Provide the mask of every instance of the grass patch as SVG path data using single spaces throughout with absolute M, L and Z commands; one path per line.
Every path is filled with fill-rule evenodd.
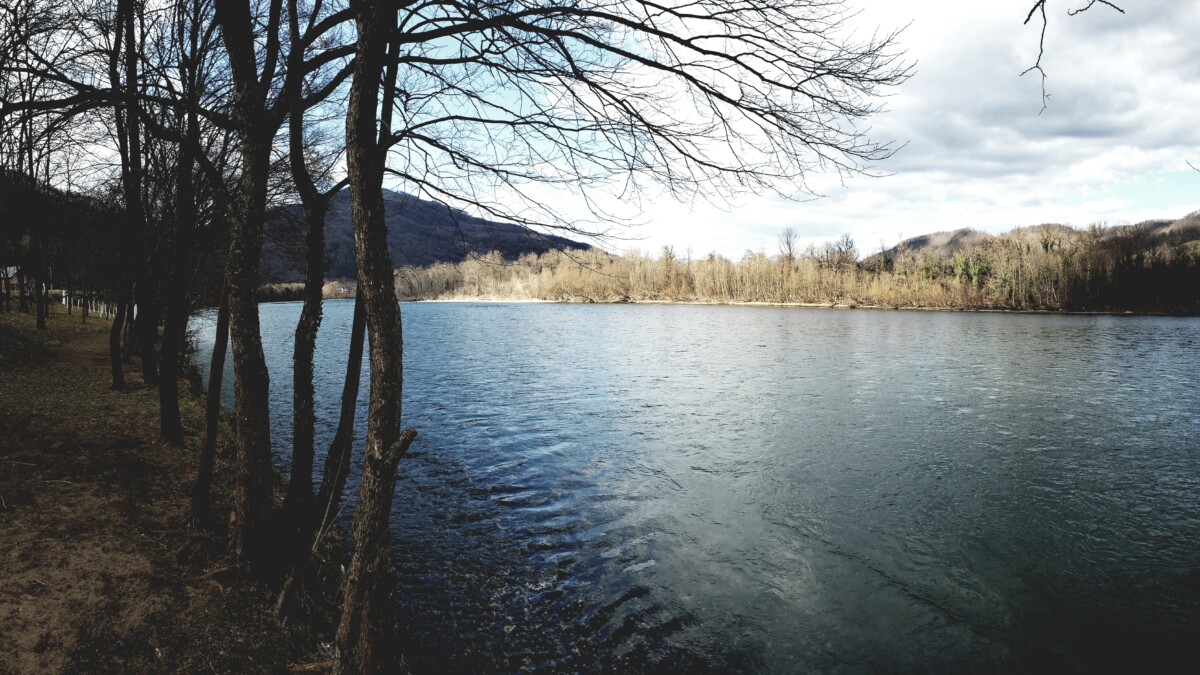
M 54 336 L 36 329 L 33 315 L 14 312 L 0 313 L 0 371 L 11 370 L 19 364 L 33 362 L 43 359 L 51 348 L 61 345 L 61 341 Z
M 188 529 L 188 502 L 203 426 L 203 399 L 181 380 L 180 399 L 186 447 L 177 449 L 159 441 L 157 387 L 143 385 L 136 363 L 126 366 L 127 391 L 111 391 L 107 348 L 108 320 L 67 315 L 61 306 L 52 306 L 46 332 L 36 329 L 32 314 L 0 314 L 0 354 L 9 370 L 0 379 L 0 558 L 5 561 L 0 580 L 0 672 L 280 672 L 290 663 L 317 661 L 318 642 L 330 637 L 300 622 L 282 626 L 271 615 L 275 591 L 234 575 L 209 575 L 234 563 L 227 548 L 228 531 L 201 533 Z M 214 484 L 214 509 L 223 524 L 232 509 L 231 459 L 220 457 Z M 221 430 L 221 446 L 233 443 L 227 426 Z

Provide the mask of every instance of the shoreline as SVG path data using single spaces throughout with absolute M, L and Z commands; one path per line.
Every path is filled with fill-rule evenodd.
M 397 297 L 398 302 L 421 303 L 540 304 L 679 305 L 816 309 L 940 312 L 955 312 L 1045 315 L 1200 317 L 1200 308 L 1170 310 L 1135 308 L 1097 309 L 1030 309 L 993 306 L 901 305 L 889 305 L 840 301 L 806 302 L 740 301 L 649 299 L 599 299 L 579 296 L 567 299 L 551 299 L 520 297 L 477 296 L 456 296 L 452 297 Z M 259 304 L 302 303 L 303 299 L 291 297 L 259 298 Z M 353 296 L 338 295 L 323 297 L 323 301 L 332 300 L 354 300 Z
M 423 303 L 532 304 L 594 305 L 661 305 L 759 307 L 777 308 L 931 312 L 1049 315 L 1199 317 L 1200 311 L 1115 310 L 1081 310 L 1019 309 L 988 307 L 895 306 L 853 303 L 821 303 L 742 301 L 667 300 L 642 300 L 600 301 L 587 299 L 571 300 L 553 300 L 522 298 L 470 297 L 414 299 L 401 298 L 400 302 Z

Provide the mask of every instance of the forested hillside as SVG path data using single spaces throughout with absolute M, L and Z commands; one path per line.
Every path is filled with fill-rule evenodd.
M 387 215 L 389 255 L 396 266 L 426 266 L 438 263 L 454 263 L 464 261 L 470 254 L 497 251 L 506 259 L 512 260 L 529 253 L 540 254 L 552 250 L 591 248 L 589 244 L 539 232 L 518 225 L 487 220 L 435 202 L 392 191 L 385 191 L 384 196 Z M 278 209 L 268 224 L 262 260 L 262 283 L 294 282 L 303 279 L 304 261 L 304 217 L 299 205 Z M 342 191 L 332 199 L 327 216 L 325 241 L 326 279 L 353 279 L 355 275 L 353 232 L 348 191 Z

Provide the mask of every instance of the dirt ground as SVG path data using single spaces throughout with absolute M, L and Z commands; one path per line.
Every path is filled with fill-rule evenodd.
M 20 358 L 10 358 L 0 371 L 0 673 L 87 672 L 276 672 L 317 657 L 306 656 L 320 640 L 296 627 L 284 628 L 271 618 L 269 593 L 218 571 L 228 566 L 223 535 L 198 535 L 187 527 L 187 503 L 202 431 L 202 398 L 189 391 L 181 399 L 186 437 L 185 449 L 172 448 L 158 440 L 157 389 L 142 384 L 139 367 L 126 365 L 127 392 L 109 389 L 106 320 L 91 317 L 85 325 L 56 306 L 47 331 L 35 331 L 31 315 L 0 314 L 0 346 L 20 346 Z M 218 508 L 228 509 L 228 495 L 217 494 Z

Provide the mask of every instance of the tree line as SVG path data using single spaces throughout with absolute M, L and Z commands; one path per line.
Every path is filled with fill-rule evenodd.
M 748 251 L 737 261 L 715 254 L 697 258 L 679 255 L 672 246 L 663 248 L 657 257 L 638 252 L 617 256 L 600 250 L 552 252 L 506 260 L 496 252 L 455 264 L 398 269 L 395 288 L 399 297 L 416 300 L 480 298 L 580 302 L 681 302 L 810 304 L 854 306 L 1069 311 L 1199 312 L 1200 302 L 1200 227 L 1157 235 L 1144 226 L 1107 227 L 1095 225 L 1083 230 L 1057 226 L 1022 229 L 952 249 L 934 248 L 911 250 L 903 244 L 860 259 L 858 249 L 848 236 L 820 245 L 798 247 L 794 230 L 781 233 L 778 255 Z
M 600 235 L 612 221 L 592 196 L 614 186 L 631 199 L 645 184 L 718 198 L 748 189 L 803 196 L 806 175 L 818 170 L 856 175 L 894 151 L 862 132 L 885 90 L 910 76 L 892 33 L 857 36 L 844 5 L 830 0 L 706 0 L 662 3 L 639 0 L 468 2 L 365 0 L 86 0 L 4 0 L 0 5 L 0 264 L 19 267 L 18 281 L 32 278 L 40 314 L 51 285 L 85 290 L 115 307 L 109 346 L 113 389 L 127 388 L 123 363 L 136 360 L 143 384 L 158 388 L 161 438 L 182 446 L 178 390 L 189 317 L 199 305 L 219 306 L 205 430 L 192 503 L 192 525 L 212 529 L 221 520 L 209 505 L 221 375 L 227 355 L 233 361 L 236 456 L 231 543 L 243 572 L 279 590 L 278 613 L 301 612 L 296 596 L 311 576 L 312 552 L 338 512 L 351 462 L 354 410 L 364 356 L 370 360 L 370 394 L 362 473 L 351 525 L 354 544 L 345 568 L 333 672 L 367 672 L 393 669 L 394 589 L 388 527 L 398 463 L 416 436 L 402 425 L 402 332 L 384 220 L 383 184 L 485 217 L 580 235 Z M 265 218 L 272 205 L 300 203 L 305 221 L 304 305 L 296 327 L 289 482 L 281 504 L 274 498 L 268 381 L 257 309 Z M 313 362 L 325 279 L 324 222 L 331 198 L 344 188 L 351 196 L 357 292 L 338 433 L 325 453 L 323 481 L 314 480 Z M 538 197 L 543 185 L 566 186 L 581 196 L 580 217 L 558 213 Z

